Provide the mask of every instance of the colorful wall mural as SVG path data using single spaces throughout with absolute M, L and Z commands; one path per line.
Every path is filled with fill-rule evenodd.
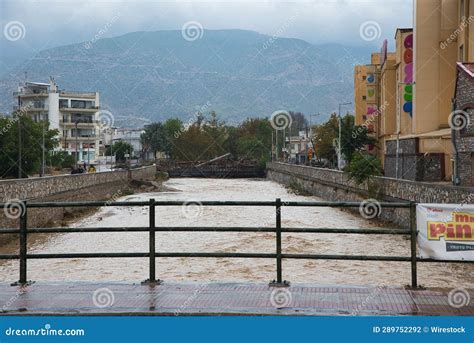
M 367 84 L 367 94 L 366 98 L 367 102 L 367 109 L 365 118 L 367 127 L 370 133 L 376 131 L 375 123 L 376 121 L 376 117 L 378 113 L 376 93 L 377 82 L 375 73 L 368 73 L 366 78 Z M 370 151 L 374 150 L 374 146 L 370 145 L 371 146 L 367 146 L 368 150 Z
M 413 108 L 413 94 L 412 96 L 413 90 L 412 84 L 413 82 L 413 34 L 410 34 L 405 38 L 404 43 L 404 49 L 403 58 L 405 65 L 404 70 L 405 74 L 403 90 L 403 111 L 409 114 L 412 118 Z

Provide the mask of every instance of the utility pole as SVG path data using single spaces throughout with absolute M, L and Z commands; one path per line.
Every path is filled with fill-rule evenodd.
M 315 154 L 315 145 L 312 140 L 313 135 L 312 128 L 312 117 L 315 117 L 320 116 L 320 113 L 315 113 L 317 114 L 310 114 L 309 117 L 310 117 L 309 124 L 310 128 L 309 129 L 309 142 L 311 142 L 313 151 L 313 154 Z M 310 160 L 309 162 L 311 162 Z M 308 154 L 307 155 L 308 157 Z
M 311 137 L 312 135 L 312 117 L 315 117 L 320 116 L 320 113 L 316 113 L 318 114 L 310 114 L 309 117 L 310 117 L 309 124 L 310 128 L 309 133 Z
M 41 175 L 39 176 L 43 177 L 45 174 L 45 126 L 45 121 L 43 116 L 42 135 L 42 160 L 41 171 Z
M 338 167 L 338 170 L 341 170 L 341 166 L 342 148 L 342 125 L 341 110 L 341 106 L 347 105 L 351 105 L 352 103 L 353 102 L 349 102 L 345 103 L 341 103 L 339 104 L 338 117 L 339 128 L 338 129 L 338 159 L 337 163 Z
M 75 125 L 75 169 L 79 168 L 78 167 L 78 121 L 76 118 Z
M 273 163 L 274 159 L 274 137 L 273 128 L 272 130 L 272 138 L 271 136 L 272 142 L 271 156 L 271 160 Z
M 131 157 L 132 148 L 131 143 L 132 139 L 131 138 L 132 132 L 130 129 L 129 134 L 129 170 L 131 167 L 131 161 L 132 155 Z
M 22 144 L 21 125 L 21 102 L 20 95 L 18 95 L 18 110 L 17 114 L 18 118 L 18 142 L 19 140 L 18 149 L 18 178 L 22 178 Z

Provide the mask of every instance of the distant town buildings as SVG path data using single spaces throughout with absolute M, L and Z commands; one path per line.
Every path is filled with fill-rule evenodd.
M 285 138 L 286 142 L 286 148 L 288 156 L 288 160 L 293 163 L 303 164 L 307 163 L 308 159 L 308 154 L 312 149 L 312 144 L 307 132 L 305 131 L 300 131 L 298 136 L 290 136 Z
M 356 124 L 366 126 L 378 140 L 378 148 L 368 147 L 367 149 L 380 157 L 386 176 L 419 181 L 452 181 L 457 184 L 474 185 L 473 175 L 474 151 L 472 143 L 467 144 L 466 132 L 462 138 L 464 148 L 455 145 L 463 131 L 453 126 L 453 112 L 460 108 L 471 117 L 464 120 L 470 123 L 474 120 L 471 108 L 474 98 L 472 79 L 469 75 L 472 64 L 463 62 L 474 60 L 474 27 L 474 0 L 415 0 L 414 29 L 408 28 L 397 29 L 395 36 L 396 48 L 395 53 L 388 53 L 386 41 L 379 52 L 372 54 L 370 65 L 355 66 L 354 73 Z M 472 132 L 472 125 L 462 130 Z
M 75 156 L 77 150 L 77 161 L 91 162 L 97 159 L 99 155 L 99 140 L 100 124 L 98 118 L 100 105 L 98 92 L 82 92 L 64 91 L 60 90 L 52 77 L 49 83 L 30 82 L 26 82 L 18 88 L 14 95 L 18 100 L 18 106 L 30 116 L 35 121 L 40 121 L 45 120 L 49 121 L 50 128 L 59 130 L 60 148 L 58 149 L 66 151 L 70 154 Z

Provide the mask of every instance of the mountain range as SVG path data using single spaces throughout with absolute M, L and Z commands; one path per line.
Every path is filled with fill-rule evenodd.
M 337 109 L 338 103 L 353 101 L 353 67 L 357 64 L 365 64 L 369 54 L 366 47 L 352 47 L 335 44 L 314 45 L 299 39 L 274 37 L 247 30 L 203 30 L 198 37 L 186 37 L 179 29 L 169 31 L 135 32 L 116 37 L 95 39 L 86 42 L 57 47 L 41 51 L 20 65 L 2 74 L 0 82 L 0 111 L 10 113 L 15 101 L 11 94 L 26 77 L 29 81 L 46 82 L 52 75 L 61 89 L 72 91 L 99 91 L 102 108 L 110 111 L 115 116 L 116 124 L 121 126 L 138 127 L 152 121 L 162 120 L 172 117 L 180 117 L 184 122 L 192 120 L 196 111 L 207 112 L 216 111 L 220 118 L 230 123 L 239 122 L 248 117 L 269 116 L 276 110 L 286 110 L 311 114 L 322 113 L 321 120 Z

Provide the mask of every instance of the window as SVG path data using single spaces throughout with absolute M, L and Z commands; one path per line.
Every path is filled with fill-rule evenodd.
M 365 100 L 366 100 L 366 96 L 362 96 L 362 99 Z
M 362 76 L 362 80 L 365 81 L 366 80 L 366 76 Z
M 460 16 L 459 20 L 461 21 L 465 20 L 465 2 L 466 1 L 462 0 L 460 2 Z
M 62 108 L 66 108 L 70 107 L 68 105 L 68 100 L 66 99 L 60 99 L 59 102 L 59 107 Z
M 75 100 L 71 100 L 71 108 L 85 108 L 86 104 L 86 102 L 85 101 Z
M 462 44 L 459 48 L 459 55 L 458 60 L 461 62 L 465 61 L 464 60 L 464 47 Z

